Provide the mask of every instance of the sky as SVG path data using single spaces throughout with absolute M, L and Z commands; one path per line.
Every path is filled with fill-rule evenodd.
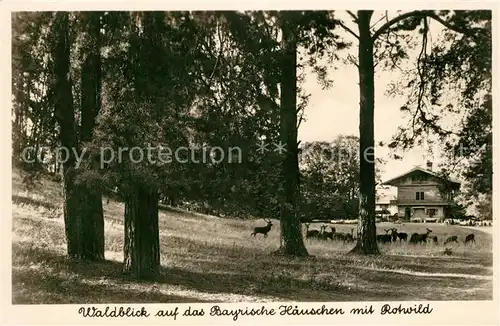
M 326 141 L 332 140 L 339 135 L 359 135 L 359 91 L 357 66 L 351 65 L 347 66 L 339 63 L 336 70 L 330 68 L 329 72 L 334 85 L 325 91 L 316 81 L 315 77 L 311 73 L 307 75 L 304 87 L 307 92 L 311 94 L 309 103 L 305 110 L 305 121 L 299 126 L 298 137 L 302 142 L 319 140 Z M 399 126 L 405 126 L 408 120 L 400 111 L 400 107 L 405 103 L 406 97 L 390 97 L 385 94 L 390 82 L 405 77 L 397 72 L 378 71 L 381 69 L 375 71 L 375 144 L 383 140 L 386 144 L 396 132 Z M 414 148 L 402 155 L 403 159 L 395 161 L 389 158 L 387 149 L 376 149 L 375 153 L 377 157 L 383 158 L 386 162 L 381 174 L 383 181 L 404 173 L 417 165 L 424 166 L 427 160 L 433 161 L 435 167 L 441 158 L 437 153 L 430 155 L 425 148 Z M 439 26 L 431 25 L 431 34 L 435 40 L 441 31 Z M 353 42 L 350 52 L 355 56 L 357 52 L 357 42 Z M 356 27 L 350 24 L 351 30 L 356 30 Z M 377 21 L 376 14 L 373 21 Z

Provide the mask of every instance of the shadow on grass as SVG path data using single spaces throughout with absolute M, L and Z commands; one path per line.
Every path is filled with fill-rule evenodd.
M 12 304 L 66 304 L 89 303 L 174 303 L 207 302 L 198 298 L 165 294 L 160 292 L 157 287 L 149 286 L 136 282 L 121 273 L 121 264 L 113 261 L 93 262 L 83 262 L 71 261 L 52 251 L 41 249 L 28 249 L 15 246 L 15 257 L 13 257 L 12 288 Z M 119 285 L 128 285 L 127 287 Z
M 111 302 L 115 303 L 136 302 L 200 302 L 204 301 L 197 298 L 168 296 L 154 291 L 162 286 L 181 286 L 197 291 L 216 294 L 227 293 L 245 295 L 268 295 L 290 300 L 316 301 L 319 297 L 310 295 L 319 290 L 328 296 L 320 296 L 322 300 L 335 300 L 338 294 L 342 293 L 347 294 L 350 289 L 336 284 L 295 279 L 290 275 L 273 273 L 264 278 L 261 274 L 228 274 L 213 272 L 197 272 L 179 268 L 162 267 L 162 277 L 156 282 L 139 282 L 121 273 L 121 263 L 112 261 L 96 262 L 80 262 L 68 260 L 64 256 L 48 250 L 35 248 L 25 248 L 15 244 L 13 251 L 15 255 L 13 259 L 13 304 L 46 303 L 88 303 Z M 359 299 L 364 292 L 351 292 L 352 300 Z M 140 292 L 122 288 L 126 285 L 142 289 Z
M 479 279 L 439 277 L 430 275 L 407 275 L 384 270 L 372 270 L 351 264 L 342 264 L 342 260 L 320 258 L 314 263 L 308 260 L 297 262 L 272 261 L 266 262 L 240 261 L 236 264 L 223 260 L 216 260 L 209 262 L 205 262 L 207 272 L 198 273 L 191 270 L 167 268 L 165 273 L 167 282 L 173 282 L 208 292 L 215 291 L 255 295 L 260 294 L 275 296 L 287 300 L 312 301 L 348 301 L 413 300 L 490 300 L 492 296 L 492 281 Z
M 175 302 L 209 302 L 217 300 L 202 300 L 196 296 L 196 292 L 209 294 L 234 294 L 261 297 L 265 296 L 277 298 L 286 301 L 333 301 L 428 300 L 474 300 L 491 299 L 490 281 L 466 279 L 457 279 L 397 274 L 384 271 L 369 271 L 351 266 L 335 266 L 334 261 L 326 259 L 314 260 L 314 264 L 329 264 L 332 268 L 311 269 L 311 259 L 286 261 L 268 256 L 265 261 L 257 262 L 251 260 L 238 262 L 238 269 L 231 261 L 220 259 L 202 262 L 203 269 L 168 267 L 162 266 L 162 275 L 157 282 L 139 282 L 121 273 L 122 264 L 114 261 L 94 262 L 80 262 L 68 260 L 63 256 L 49 250 L 34 248 L 26 248 L 16 245 L 13 251 L 15 255 L 13 259 L 13 304 L 39 303 L 122 303 L 137 302 L 152 303 Z M 171 289 L 179 286 L 189 289 L 193 296 L 181 296 L 166 294 L 160 290 Z M 463 289 L 472 289 L 475 295 L 459 291 Z
M 16 272 L 13 276 L 13 291 L 12 304 L 53 304 L 110 303 L 181 303 L 206 302 L 198 299 L 173 295 L 166 295 L 154 290 L 147 291 L 123 289 L 114 285 L 96 284 L 90 284 L 82 283 L 80 279 L 64 278 L 58 275 L 47 275 L 41 276 L 39 272 L 26 270 Z M 22 283 L 22 289 L 18 286 Z
M 46 201 L 30 197 L 18 195 L 12 195 L 12 203 L 14 204 L 25 205 L 29 205 L 35 207 L 40 207 L 40 206 L 46 209 L 53 209 L 57 207 L 57 205 Z

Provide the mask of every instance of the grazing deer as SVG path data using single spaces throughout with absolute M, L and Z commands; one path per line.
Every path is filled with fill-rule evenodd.
M 336 240 L 346 242 L 353 242 L 354 240 L 353 233 L 354 229 L 351 229 L 351 233 L 346 233 L 340 232 L 336 233 L 334 232 L 332 240 Z M 335 231 L 335 228 L 332 228 L 332 231 Z
M 334 234 L 334 238 L 337 240 L 343 241 L 344 243 L 347 242 L 353 242 L 354 240 L 354 238 L 353 233 L 354 229 L 351 229 L 351 233 L 338 233 Z
M 401 240 L 403 241 L 407 241 L 408 237 L 408 234 L 404 232 L 400 232 L 399 234 L 398 232 L 398 236 L 401 242 Z
M 395 242 L 396 242 L 399 237 L 399 239 L 400 243 L 403 239 L 403 241 L 407 241 L 408 234 L 403 232 L 398 232 L 396 228 L 392 228 L 391 231 L 392 241 Z
M 306 239 L 315 238 L 319 238 L 320 234 L 320 230 L 309 230 L 309 223 L 305 223 L 306 229 Z
M 376 241 L 379 242 L 384 243 L 391 242 L 392 234 L 389 234 L 390 229 L 385 229 L 383 230 L 387 233 L 383 234 L 380 234 L 376 235 Z
M 322 231 L 320 235 L 321 235 L 321 239 L 326 240 L 328 239 L 333 240 L 333 237 L 336 231 L 335 228 L 330 226 L 331 231 L 326 231 L 326 225 L 323 225 L 321 228 Z
M 389 231 L 391 231 L 392 242 L 396 242 L 398 237 L 398 233 L 396 228 L 393 228 Z
M 259 233 L 264 235 L 264 238 L 267 238 L 268 234 L 268 233 L 273 225 L 271 221 L 268 219 L 264 219 L 265 222 L 267 222 L 267 225 L 262 227 L 255 227 L 253 233 L 250 234 L 255 237 Z
M 346 233 L 341 232 L 337 232 L 333 234 L 333 240 L 342 241 L 344 242 L 348 241 L 349 235 Z
M 458 241 L 458 237 L 456 236 L 451 236 L 447 238 L 443 244 L 444 245 L 445 245 L 452 242 L 459 243 Z
M 428 228 L 426 228 L 427 232 L 423 234 L 415 233 L 413 233 L 411 237 L 409 242 L 413 244 L 417 244 L 418 243 L 423 244 L 421 243 L 426 243 L 430 233 L 433 231 Z
M 380 235 L 376 235 L 376 241 L 382 243 L 392 242 L 391 241 L 391 235 L 389 234 L 378 234 Z
M 452 255 L 452 249 L 450 248 L 445 248 L 444 252 L 443 252 L 444 254 L 449 256 Z
M 333 240 L 336 240 L 345 242 L 346 240 L 346 234 L 344 233 L 335 233 L 333 236 Z
M 327 225 L 321 225 L 320 227 L 320 231 L 318 235 L 318 239 L 321 240 L 325 240 L 327 239 L 325 234 L 326 226 Z
M 353 228 L 349 231 L 351 231 L 351 233 L 346 235 L 346 241 L 350 242 L 354 242 L 355 240 L 353 233 L 354 233 L 354 229 Z
M 475 243 L 475 236 L 474 234 L 470 234 L 466 236 L 464 243 L 465 244 L 470 243 L 468 242 Z

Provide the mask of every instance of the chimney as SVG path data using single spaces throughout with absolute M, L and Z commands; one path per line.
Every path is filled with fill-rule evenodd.
M 428 161 L 427 160 L 426 166 L 429 171 L 432 171 L 433 163 L 434 162 Z

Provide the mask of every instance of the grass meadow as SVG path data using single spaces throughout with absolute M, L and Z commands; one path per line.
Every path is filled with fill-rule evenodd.
M 23 188 L 19 174 L 13 171 L 12 300 L 13 304 L 116 303 L 142 302 L 147 303 L 305 301 L 449 300 L 492 300 L 492 237 L 488 232 L 438 224 L 413 224 L 395 225 L 401 232 L 424 232 L 428 226 L 439 239 L 440 244 L 413 245 L 395 243 L 380 246 L 383 256 L 364 257 L 347 254 L 354 245 L 335 242 L 305 241 L 311 257 L 299 259 L 280 257 L 271 253 L 279 247 L 279 221 L 275 221 L 268 238 L 249 236 L 254 226 L 264 225 L 264 221 L 246 221 L 221 218 L 172 209 L 162 210 L 159 217 L 162 276 L 157 282 L 138 282 L 121 273 L 123 242 L 123 204 L 112 200 L 108 204 L 104 198 L 106 261 L 95 263 L 71 261 L 65 258 L 65 242 L 61 190 L 57 183 L 45 180 L 30 192 Z M 454 251 L 451 256 L 444 255 L 442 241 L 449 235 L 458 235 L 460 244 L 446 245 Z M 462 241 L 469 232 L 476 234 L 476 244 L 465 247 Z M 335 225 L 338 232 L 349 232 L 353 225 Z M 392 227 L 390 223 L 380 223 L 377 233 L 385 233 L 382 229 Z

